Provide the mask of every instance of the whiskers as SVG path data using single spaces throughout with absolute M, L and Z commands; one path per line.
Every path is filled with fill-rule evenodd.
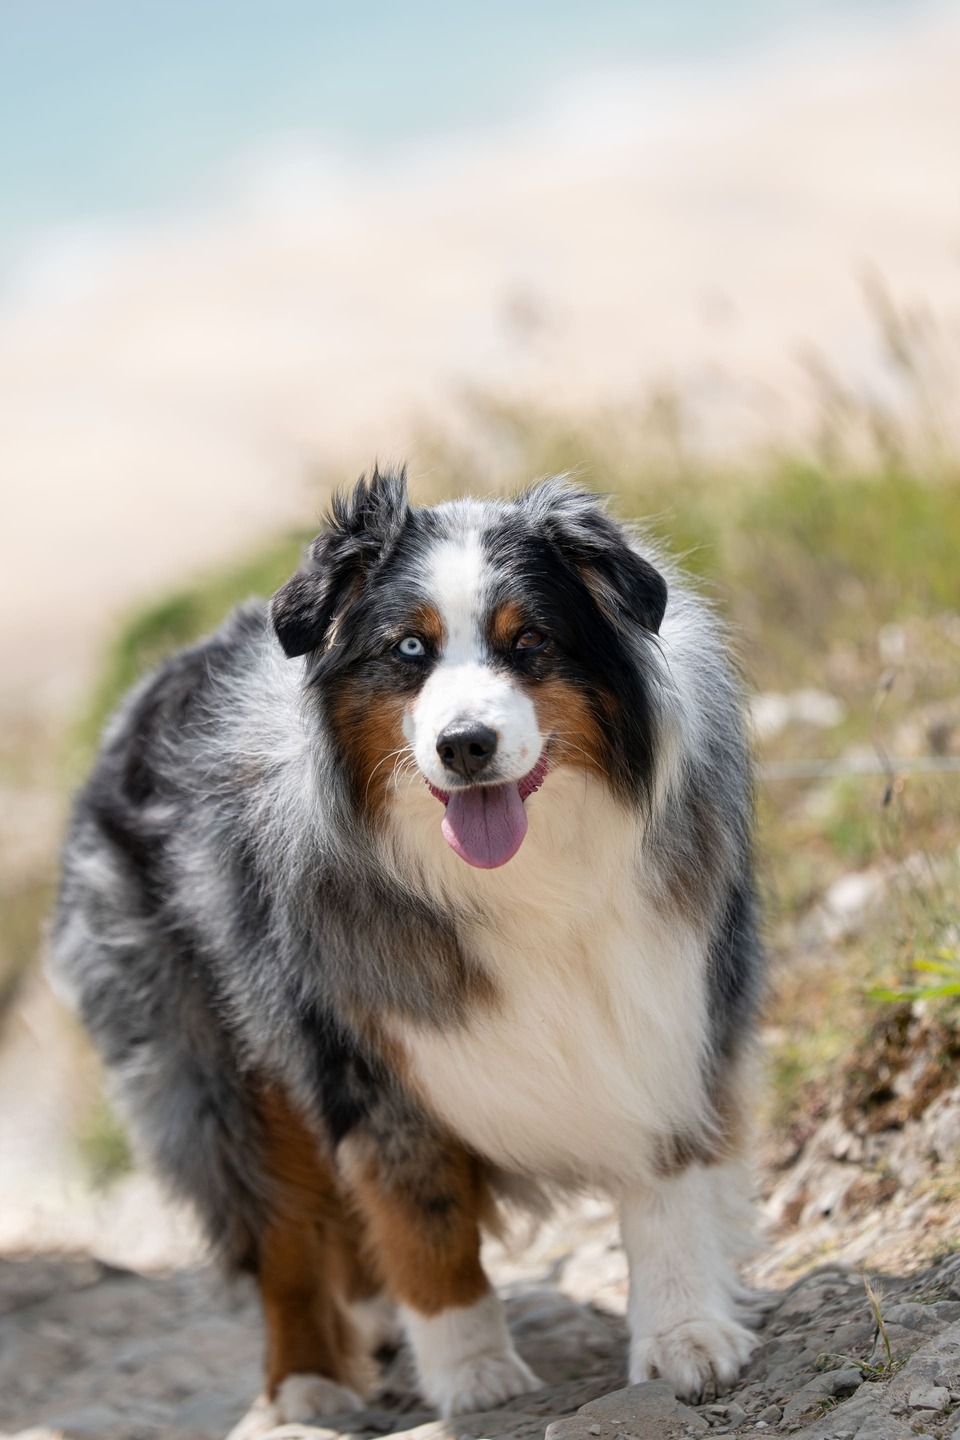
M 400 758 L 395 762 L 392 779 L 395 794 L 399 794 L 401 780 L 421 774 L 420 770 L 411 747 L 407 745 L 400 753 Z
M 386 765 L 393 761 L 392 773 L 386 783 L 392 783 L 395 791 L 398 791 L 400 777 L 409 773 L 418 768 L 412 748 L 409 744 L 405 744 L 385 754 L 372 769 L 368 777 L 365 792 L 365 799 L 369 798 L 370 788 L 379 771 Z

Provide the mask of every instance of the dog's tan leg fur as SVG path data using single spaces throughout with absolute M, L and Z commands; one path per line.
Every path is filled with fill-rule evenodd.
M 341 1146 L 338 1156 L 355 1205 L 365 1224 L 367 1239 L 391 1296 L 399 1303 L 429 1317 L 445 1309 L 470 1305 L 488 1293 L 490 1286 L 480 1262 L 480 1223 L 492 1214 L 491 1200 L 476 1159 L 453 1143 L 437 1153 L 431 1171 L 408 1176 L 402 1171 L 384 1171 L 373 1148 L 350 1140 Z
M 258 1279 L 267 1333 L 266 1393 L 272 1398 L 287 1375 L 315 1373 L 362 1391 L 370 1377 L 370 1364 L 363 1355 L 346 1310 L 347 1303 L 370 1298 L 381 1289 L 361 1250 L 361 1227 L 345 1203 L 331 1166 L 324 1160 L 315 1136 L 281 1091 L 269 1090 L 260 1097 L 265 1165 L 274 1188 L 275 1203 L 267 1225 L 260 1238 Z
M 421 1393 L 443 1416 L 492 1408 L 516 1395 L 535 1388 L 541 1383 L 514 1350 L 500 1302 L 492 1291 L 480 1261 L 480 1224 L 493 1216 L 483 1171 L 475 1158 L 455 1142 L 437 1137 L 428 1159 L 423 1153 L 405 1163 L 399 1146 L 385 1163 L 377 1142 L 353 1138 L 339 1147 L 339 1162 L 392 1296 L 399 1302 L 418 1371 Z

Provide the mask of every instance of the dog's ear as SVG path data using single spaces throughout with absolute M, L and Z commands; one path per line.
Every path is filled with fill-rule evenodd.
M 661 573 L 630 546 L 624 531 L 603 508 L 597 497 L 555 478 L 538 484 L 520 498 L 540 534 L 547 538 L 568 562 L 573 564 L 601 609 L 616 622 L 626 618 L 657 635 L 667 606 L 668 586 Z
M 299 656 L 321 648 L 335 619 L 358 592 L 367 576 L 393 549 L 403 529 L 409 511 L 405 470 L 382 472 L 376 467 L 369 479 L 362 475 L 351 491 L 335 495 L 323 530 L 312 541 L 304 567 L 278 590 L 271 601 L 270 612 L 274 629 L 287 657 Z

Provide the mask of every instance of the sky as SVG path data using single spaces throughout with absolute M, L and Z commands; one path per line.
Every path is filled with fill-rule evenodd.
M 516 118 L 585 74 L 631 63 L 701 59 L 846 21 L 878 22 L 919 8 L 921 0 L 686 0 L 486 0 L 482 6 L 453 5 L 448 0 L 56 0 L 0 0 L 0 264 L 11 261 L 44 229 L 75 220 L 141 218 L 203 208 L 226 182 L 232 164 L 268 142 L 309 143 L 366 164 L 414 140 L 475 131 Z

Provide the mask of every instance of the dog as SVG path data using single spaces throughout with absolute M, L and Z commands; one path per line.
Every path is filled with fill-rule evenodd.
M 711 609 L 649 545 L 616 521 L 598 498 L 559 479 L 539 483 L 514 499 L 457 500 L 430 508 L 410 505 L 404 474 L 376 471 L 335 501 L 300 570 L 270 602 L 245 604 L 212 636 L 174 656 L 135 688 L 109 726 L 69 828 L 52 937 L 52 973 L 93 1034 L 134 1134 L 175 1195 L 190 1200 L 226 1268 L 256 1276 L 267 1334 L 266 1391 L 233 1435 L 248 1438 L 278 1423 L 356 1408 L 371 1376 L 359 1325 L 394 1305 L 412 1349 L 423 1398 L 444 1416 L 494 1407 L 541 1383 L 517 1352 L 480 1260 L 480 1237 L 502 1203 L 591 1188 L 616 1198 L 629 1268 L 630 1381 L 663 1376 L 687 1399 L 732 1382 L 754 1347 L 735 1270 L 756 1017 L 763 972 L 751 848 L 751 780 L 737 680 Z

